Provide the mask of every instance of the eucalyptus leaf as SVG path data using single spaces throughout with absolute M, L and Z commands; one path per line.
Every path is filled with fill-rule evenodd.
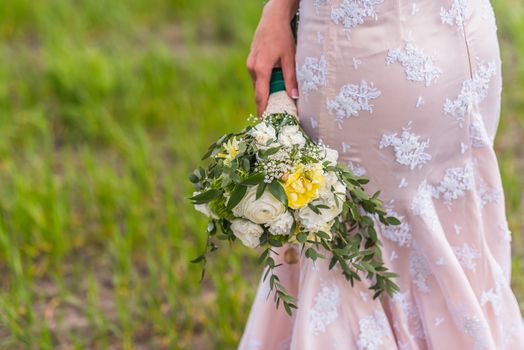
M 386 219 L 387 222 L 392 225 L 397 225 L 401 224 L 400 220 L 397 218 L 393 216 L 388 216 Z

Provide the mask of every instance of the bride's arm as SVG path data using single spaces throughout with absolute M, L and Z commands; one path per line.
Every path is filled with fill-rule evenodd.
M 271 72 L 273 67 L 280 65 L 282 68 L 287 94 L 294 99 L 298 98 L 298 93 L 295 72 L 295 46 L 293 34 L 291 29 L 290 22 L 297 11 L 300 0 L 270 0 L 265 4 L 262 15 L 252 41 L 250 52 L 248 56 L 246 65 L 253 81 L 257 108 L 257 112 L 260 116 L 265 109 L 267 104 L 269 93 L 269 83 Z

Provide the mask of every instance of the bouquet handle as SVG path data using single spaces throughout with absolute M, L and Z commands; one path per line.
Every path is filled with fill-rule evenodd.
M 285 112 L 296 117 L 298 116 L 296 104 L 294 100 L 290 98 L 285 90 L 284 80 L 281 68 L 277 67 L 273 69 L 270 84 L 270 93 L 267 106 L 265 111 L 263 115 L 268 115 L 278 113 L 283 113 Z

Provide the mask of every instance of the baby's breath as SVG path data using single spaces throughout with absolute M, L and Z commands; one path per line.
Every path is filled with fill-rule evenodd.
M 316 161 L 321 161 L 324 159 L 325 155 L 325 149 L 323 145 L 310 144 L 306 144 L 303 148 L 298 150 L 298 154 L 297 155 L 299 158 L 306 157 L 314 159 Z
M 268 158 L 257 162 L 256 166 L 260 169 L 266 174 L 263 182 L 270 183 L 275 179 L 279 179 L 285 174 L 291 172 L 294 167 L 293 161 L 288 150 L 282 148 L 274 154 L 269 156 Z

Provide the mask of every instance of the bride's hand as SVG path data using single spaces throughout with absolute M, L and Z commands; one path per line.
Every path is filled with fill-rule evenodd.
M 281 65 L 287 94 L 294 99 L 298 99 L 298 93 L 295 72 L 295 44 L 290 22 L 297 10 L 299 0 L 271 0 L 265 6 L 257 28 L 255 32 L 246 64 L 254 85 L 257 110 L 258 115 L 261 115 L 266 108 L 269 95 L 269 86 L 270 78 L 273 67 Z

